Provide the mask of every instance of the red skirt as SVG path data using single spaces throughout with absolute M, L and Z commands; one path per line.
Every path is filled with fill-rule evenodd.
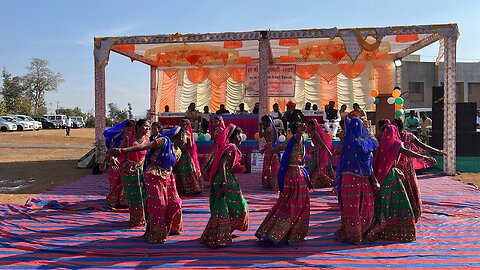
M 128 206 L 124 190 L 123 183 L 120 172 L 115 170 L 114 171 L 112 167 L 110 167 L 108 173 L 108 178 L 110 189 L 110 190 L 106 197 L 106 202 L 111 206 L 114 208 L 127 208 Z
M 365 234 L 370 227 L 372 223 L 374 215 L 374 196 L 368 178 L 349 173 L 344 173 L 342 176 L 341 193 L 340 205 L 341 213 L 341 225 L 335 234 L 338 241 L 360 244 L 363 240 Z
M 276 192 L 278 192 L 278 181 L 277 176 L 278 170 L 280 166 L 280 162 L 278 156 L 276 155 L 271 155 L 270 153 L 272 149 L 272 145 L 267 145 L 266 147 L 265 145 L 264 155 L 264 159 L 262 173 L 262 185 L 266 188 L 270 188 L 274 190 Z

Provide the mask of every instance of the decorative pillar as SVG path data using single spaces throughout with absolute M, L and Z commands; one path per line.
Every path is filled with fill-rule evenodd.
M 449 175 L 456 175 L 456 44 L 457 36 L 453 35 L 445 38 L 444 72 L 444 119 L 443 146 L 447 156 L 444 157 L 443 168 L 444 174 Z
M 105 141 L 103 133 L 106 128 L 106 112 L 105 89 L 105 71 L 106 63 L 103 64 L 95 62 L 95 126 L 95 134 L 96 150 L 95 155 L 97 164 L 103 162 L 104 156 L 106 150 L 105 145 Z
M 395 86 L 397 86 L 403 89 L 402 84 L 402 70 L 403 66 L 401 67 L 395 67 Z
M 149 117 L 150 123 L 157 121 L 157 90 L 158 86 L 157 83 L 158 71 L 158 67 L 154 66 L 151 66 L 150 69 L 150 111 L 149 109 L 150 114 Z
M 270 46 L 268 38 L 268 33 L 265 31 L 261 32 L 261 37 L 259 41 L 259 102 L 260 106 L 259 111 L 259 120 L 264 115 L 268 114 L 268 72 L 270 52 Z

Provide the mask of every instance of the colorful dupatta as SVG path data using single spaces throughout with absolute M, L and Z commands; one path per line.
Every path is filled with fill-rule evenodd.
M 173 144 L 170 139 L 180 132 L 181 128 L 180 126 L 176 126 L 166 132 L 160 135 L 165 139 L 165 144 L 163 148 L 159 151 L 154 165 L 170 171 L 172 170 L 177 161 L 177 158 L 173 149 Z M 151 159 L 157 149 L 153 147 L 148 153 L 146 158 L 145 167 L 146 169 L 150 165 Z
M 330 136 L 330 135 L 323 131 L 323 129 L 316 119 L 311 119 L 314 121 L 317 132 L 320 134 L 321 141 L 322 140 L 326 146 L 330 151 L 331 152 L 333 151 L 332 140 Z M 319 155 L 318 159 L 319 169 L 323 170 L 324 169 L 326 168 L 329 162 L 329 158 L 328 151 L 325 149 L 321 149 Z
M 373 164 L 375 175 L 377 179 L 381 182 L 387 175 L 391 169 L 394 165 L 398 155 L 400 147 L 402 146 L 402 142 L 399 136 L 398 129 L 396 126 L 390 124 L 385 127 L 380 144 L 379 148 L 375 156 Z
M 219 169 L 221 159 L 224 152 L 229 148 L 233 146 L 233 144 L 229 143 L 230 136 L 232 135 L 236 127 L 234 124 L 229 124 L 224 130 L 220 132 L 217 138 L 217 143 L 218 147 L 215 156 L 214 161 L 212 166 L 212 170 L 210 173 L 209 181 L 212 182 L 215 176 Z M 239 155 L 235 155 L 235 159 L 232 168 L 234 168 L 240 165 L 240 159 Z
M 195 171 L 198 177 L 201 175 L 200 165 L 199 164 L 197 152 L 197 147 L 193 136 L 192 127 L 190 121 L 187 119 L 183 120 L 186 121 L 187 125 L 186 126 L 186 130 L 189 134 L 191 143 L 192 143 L 192 147 L 187 147 L 188 150 L 187 150 L 189 154 L 193 161 L 193 166 L 194 164 Z
M 280 163 L 280 168 L 278 172 L 278 187 L 280 192 L 283 192 L 284 183 L 286 174 L 289 164 L 290 158 L 295 142 L 296 134 L 294 134 L 288 143 Z M 303 156 L 301 164 L 297 164 L 302 167 L 302 171 L 304 175 L 309 188 L 313 188 L 313 187 L 309 179 L 308 171 L 305 167 L 306 154 L 304 142 L 302 137 L 303 149 Z
M 126 123 L 131 120 L 125 120 L 125 121 L 110 128 L 105 130 L 103 133 L 105 140 L 105 142 L 107 149 L 115 148 L 119 147 L 124 138 L 123 132 L 126 126 Z

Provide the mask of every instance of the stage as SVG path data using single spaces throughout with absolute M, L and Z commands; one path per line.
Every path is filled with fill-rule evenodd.
M 169 237 L 164 245 L 148 244 L 142 236 L 143 228 L 132 229 L 128 228 L 128 214 L 126 210 L 114 211 L 105 205 L 104 197 L 108 190 L 107 174 L 99 175 L 89 175 L 69 185 L 52 189 L 32 199 L 25 205 L 0 205 L 0 268 L 11 269 L 40 268 L 44 269 L 55 268 L 199 268 L 277 268 L 281 267 L 344 268 L 447 268 L 458 269 L 470 267 L 480 267 L 480 205 L 480 196 L 477 188 L 448 178 L 430 175 L 419 177 L 425 211 L 417 226 L 418 232 L 417 241 L 412 243 L 394 243 L 381 241 L 357 246 L 335 241 L 333 234 L 339 225 L 339 211 L 336 197 L 332 196 L 330 189 L 321 189 L 311 193 L 311 214 L 310 229 L 306 241 L 298 244 L 273 246 L 258 242 L 253 235 L 275 201 L 277 195 L 261 186 L 260 176 L 255 174 L 240 174 L 239 181 L 250 208 L 250 226 L 247 232 L 234 232 L 241 237 L 235 239 L 233 244 L 224 248 L 210 249 L 198 242 L 209 216 L 207 187 L 202 195 L 188 198 L 183 196 L 183 209 L 184 231 L 181 235 Z

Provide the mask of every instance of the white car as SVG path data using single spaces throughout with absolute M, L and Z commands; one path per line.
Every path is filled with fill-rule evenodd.
M 42 129 L 42 123 L 33 119 L 32 117 L 25 115 L 15 115 L 11 117 L 16 117 L 17 122 L 18 120 L 22 121 L 31 122 L 33 125 L 35 130 L 39 130 Z
M 8 121 L 16 124 L 17 126 L 17 131 L 32 130 L 34 129 L 34 127 L 32 123 L 24 121 L 20 121 L 15 118 L 11 116 L 2 116 L 2 118 Z
M 10 122 L 6 120 L 1 117 L 0 118 L 0 131 L 4 132 L 9 131 L 16 131 L 17 129 L 17 125 L 14 123 Z

